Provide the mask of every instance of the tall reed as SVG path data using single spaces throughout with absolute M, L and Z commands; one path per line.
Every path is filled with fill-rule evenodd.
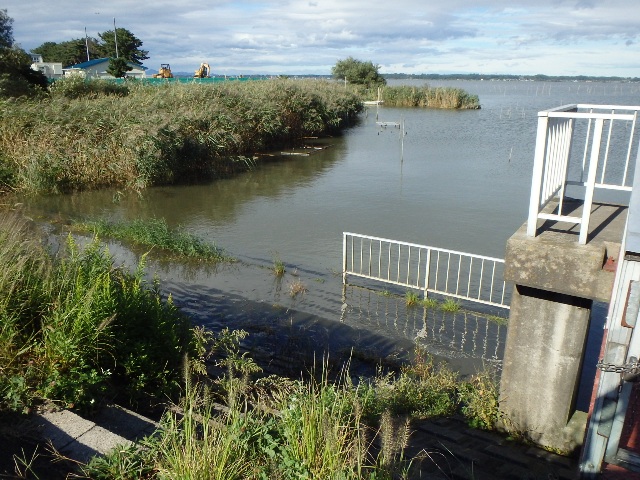
M 470 94 L 463 89 L 451 87 L 431 87 L 428 85 L 418 87 L 410 86 L 386 86 L 381 88 L 381 99 L 387 107 L 420 107 L 444 109 L 480 109 L 479 99 L 477 95 Z M 364 94 L 371 98 L 377 95 L 377 92 L 370 91 Z
M 138 189 L 153 185 L 220 177 L 250 166 L 255 153 L 299 141 L 303 137 L 335 133 L 351 123 L 363 106 L 357 96 L 330 82 L 318 81 L 295 81 L 280 79 L 239 83 L 203 84 L 128 85 L 127 92 L 92 91 L 91 95 L 70 95 L 57 81 L 49 99 L 4 103 L 0 113 L 0 189 L 28 193 L 61 192 L 109 186 Z

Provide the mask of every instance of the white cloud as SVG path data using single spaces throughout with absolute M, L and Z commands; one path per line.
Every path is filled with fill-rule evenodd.
M 171 63 L 173 70 L 191 72 L 203 61 L 210 63 L 214 72 L 237 73 L 328 73 L 336 61 L 349 55 L 381 65 L 383 72 L 404 71 L 408 73 L 433 72 L 526 73 L 640 76 L 639 53 L 640 9 L 630 7 L 628 0 L 488 0 L 480 2 L 465 0 L 431 0 L 427 3 L 414 0 L 381 1 L 377 0 L 324 0 L 300 1 L 284 0 L 202 1 L 198 0 L 141 2 L 129 0 L 102 1 L 88 0 L 80 6 L 69 0 L 9 0 L 4 6 L 14 21 L 14 39 L 28 50 L 48 41 L 61 41 L 83 37 L 85 26 L 90 36 L 113 28 L 114 16 L 118 27 L 127 28 L 143 41 L 150 58 L 144 65 L 154 69 L 161 63 Z

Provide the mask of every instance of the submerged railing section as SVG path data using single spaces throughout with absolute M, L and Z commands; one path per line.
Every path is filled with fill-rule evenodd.
M 539 112 L 532 184 L 527 231 L 528 236 L 535 236 L 539 219 L 573 223 L 580 225 L 579 244 L 586 244 L 591 210 L 596 189 L 606 190 L 631 191 L 638 149 L 637 117 L 640 106 L 623 106 L 576 104 Z M 569 185 L 583 187 L 583 207 L 581 214 L 571 215 L 562 212 Z M 555 198 L 559 201 L 556 212 L 544 212 L 545 207 Z
M 420 290 L 427 296 L 432 293 L 508 309 L 511 295 L 511 290 L 504 280 L 504 259 L 495 258 L 382 238 L 344 232 L 343 237 L 343 281 L 346 285 L 348 275 Z

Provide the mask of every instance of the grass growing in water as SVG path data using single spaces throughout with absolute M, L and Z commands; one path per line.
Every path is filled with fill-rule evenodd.
M 425 298 L 422 302 L 423 306 L 428 309 L 434 309 L 438 308 L 439 304 L 440 303 L 436 300 L 432 298 Z
M 292 298 L 294 298 L 298 296 L 299 295 L 304 295 L 308 290 L 305 284 L 299 279 L 296 279 L 290 283 L 289 286 L 289 293 Z
M 130 222 L 112 222 L 101 220 L 75 224 L 76 228 L 86 231 L 90 231 L 99 236 L 113 238 L 131 242 L 135 244 L 147 247 L 157 247 L 169 252 L 183 257 L 203 259 L 211 261 L 228 261 L 232 259 L 225 255 L 223 250 L 213 244 L 207 243 L 180 228 L 170 229 L 164 219 L 142 220 L 138 219 Z
M 407 307 L 411 307 L 416 306 L 421 303 L 420 302 L 420 298 L 418 294 L 412 291 L 407 291 L 405 294 L 405 303 Z
M 490 315 L 486 318 L 490 321 L 498 325 L 508 325 L 508 318 L 503 317 L 496 315 Z
M 431 87 L 428 85 L 418 87 L 408 86 L 386 86 L 381 88 L 381 97 L 385 106 L 392 107 L 420 107 L 446 109 L 480 109 L 479 96 L 470 94 L 463 89 L 450 87 Z M 371 91 L 367 91 L 362 94 L 365 98 L 373 98 L 377 96 L 377 92 Z
M 170 83 L 159 85 L 146 85 L 133 82 L 116 95 L 97 89 L 90 89 L 90 94 L 83 93 L 85 83 L 63 87 L 65 80 L 55 82 L 50 98 L 3 103 L 0 116 L 0 190 L 27 193 L 54 193 L 106 187 L 141 190 L 147 186 L 217 178 L 252 168 L 254 154 L 300 142 L 303 137 L 336 133 L 351 124 L 363 107 L 359 97 L 332 82 L 278 79 L 246 82 L 223 82 L 215 85 Z M 146 114 L 139 114 L 142 105 Z
M 439 308 L 443 311 L 448 312 L 456 312 L 460 310 L 460 304 L 456 301 L 452 299 L 447 299 L 442 303 L 441 303 Z
M 284 262 L 276 255 L 275 255 L 273 259 L 272 271 L 276 277 L 280 278 L 285 274 L 286 270 Z

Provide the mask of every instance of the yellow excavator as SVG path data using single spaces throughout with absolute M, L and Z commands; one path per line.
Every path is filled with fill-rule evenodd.
M 208 63 L 201 63 L 199 69 L 194 72 L 194 78 L 209 78 L 210 74 L 210 67 Z
M 170 66 L 169 64 L 161 64 L 161 66 L 158 72 L 158 73 L 152 75 L 152 78 L 173 78 L 173 75 L 171 71 Z

